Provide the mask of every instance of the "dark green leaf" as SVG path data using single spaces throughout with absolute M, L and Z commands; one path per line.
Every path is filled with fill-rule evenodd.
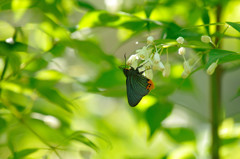
M 202 12 L 202 20 L 205 25 L 209 24 L 210 22 L 210 18 L 208 12 L 208 10 L 207 9 L 203 9 Z M 208 36 L 209 34 L 209 26 L 205 26 L 205 30 L 206 29 Z
M 94 10 L 95 9 L 94 6 L 89 3 L 82 0 L 77 0 L 77 5 L 82 8 L 84 8 L 90 10 Z
M 99 18 L 100 22 L 104 24 L 105 25 L 107 23 L 111 23 L 116 21 L 119 20 L 120 17 L 118 15 L 107 13 L 103 13 L 99 15 Z
M 194 132 L 194 131 L 188 128 L 168 128 L 164 130 L 170 135 L 168 136 L 171 136 L 176 142 L 181 143 L 179 142 L 191 141 L 196 139 Z
M 150 129 L 150 133 L 149 136 L 150 138 L 159 127 L 160 129 L 161 122 L 168 116 L 169 116 L 173 108 L 173 105 L 171 103 L 167 103 L 167 102 L 165 103 L 157 103 L 149 108 L 147 110 L 145 113 L 146 120 Z
M 231 22 L 227 22 L 227 24 L 228 24 L 238 31 L 239 33 L 240 31 L 240 24 L 238 23 Z
M 239 140 L 239 138 L 235 137 L 231 137 L 233 138 L 227 138 L 221 139 L 221 146 L 227 145 L 232 143 L 240 141 Z
M 7 126 L 7 122 L 5 121 L 6 120 L 0 117 L 0 133 L 4 131 L 5 130 Z
M 218 64 L 229 62 L 237 60 L 240 60 L 240 54 L 235 52 L 224 50 L 216 49 L 212 49 L 209 53 L 209 59 L 205 67 L 207 69 L 212 63 L 217 61 L 219 58 Z

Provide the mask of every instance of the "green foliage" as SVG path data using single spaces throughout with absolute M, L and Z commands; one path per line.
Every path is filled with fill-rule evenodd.
M 240 60 L 240 54 L 235 52 L 225 50 L 213 49 L 209 52 L 209 59 L 206 65 L 206 68 L 208 68 L 212 63 L 218 61 L 216 60 L 220 60 L 217 62 L 220 64 L 233 61 L 238 60 Z
M 156 104 L 152 106 L 148 109 L 147 110 L 145 116 L 146 114 L 146 119 L 150 129 L 150 133 L 149 137 L 151 137 L 157 129 L 161 127 L 160 123 L 169 115 L 170 115 L 171 112 L 173 108 L 173 105 L 170 103 L 156 103 Z
M 227 22 L 227 24 L 228 24 L 239 32 L 240 32 L 240 24 L 231 22 Z
M 203 142 L 211 138 L 204 138 L 201 144 L 198 137 L 211 130 L 205 128 L 201 131 L 196 131 L 212 119 L 208 112 L 210 100 L 209 93 L 209 84 L 204 79 L 208 76 L 204 73 L 211 64 L 217 61 L 226 76 L 222 79 L 223 88 L 222 97 L 221 121 L 225 121 L 225 118 L 234 118 L 236 122 L 220 129 L 222 141 L 220 145 L 224 152 L 221 158 L 226 158 L 231 154 L 236 154 L 234 149 L 227 147 L 232 146 L 238 151 L 239 132 L 236 118 L 231 114 L 239 114 L 239 82 L 239 69 L 240 65 L 239 42 L 239 35 L 231 31 L 240 32 L 240 24 L 235 20 L 239 17 L 233 13 L 232 19 L 222 20 L 222 23 L 213 21 L 216 16 L 215 10 L 225 6 L 222 17 L 229 17 L 229 10 L 234 11 L 235 4 L 230 1 L 203 0 L 198 3 L 193 0 L 182 1 L 172 0 L 123 1 L 117 8 L 122 12 L 107 11 L 115 8 L 109 3 L 104 4 L 100 1 L 76 0 L 14 0 L 8 1 L 0 0 L 0 158 L 18 159 L 23 158 L 144 158 L 199 158 L 209 156 L 210 145 Z M 127 105 L 125 76 L 119 66 L 124 64 L 124 53 L 128 57 L 145 44 L 152 49 L 151 55 L 161 51 L 161 60 L 165 66 L 168 62 L 171 66 L 170 76 L 165 77 L 160 70 L 154 71 L 153 81 L 155 88 L 135 108 L 131 108 Z M 191 66 L 191 72 L 183 79 L 182 74 L 185 69 L 183 65 L 185 59 Z M 211 42 L 205 43 L 201 41 L 201 36 L 206 34 L 210 36 Z M 186 53 L 183 57 L 177 54 L 179 47 L 186 47 Z M 195 150 L 198 145 L 205 144 L 206 150 Z M 156 39 L 151 43 L 145 39 L 150 35 Z M 179 36 L 184 38 L 183 44 L 176 41 Z M 179 107 L 186 109 L 183 113 L 177 111 Z M 232 73 L 235 80 L 228 78 Z M 215 29 L 220 26 L 223 31 Z M 231 25 L 229 29 L 223 25 Z M 135 46 L 136 40 L 140 44 Z

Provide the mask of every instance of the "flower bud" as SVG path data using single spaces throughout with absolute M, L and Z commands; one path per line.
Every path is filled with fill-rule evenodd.
M 212 75 L 214 72 L 217 66 L 218 61 L 217 61 L 213 63 L 208 67 L 207 72 L 207 74 Z
M 154 37 L 152 36 L 148 36 L 147 39 L 147 44 L 152 44 L 154 41 Z
M 204 43 L 210 43 L 211 42 L 211 38 L 209 36 L 205 35 L 204 35 L 202 36 L 201 37 L 201 41 Z
M 184 38 L 183 37 L 179 37 L 175 40 L 180 44 L 183 44 L 184 42 Z
M 185 72 L 189 74 L 191 73 L 191 68 L 188 61 L 184 61 L 183 65 L 184 69 Z
M 160 61 L 160 54 L 159 56 L 158 52 L 155 52 L 153 59 L 153 63 L 156 64 L 158 64 Z
M 187 50 L 183 47 L 180 47 L 178 50 L 178 54 L 180 55 L 184 55 L 186 51 Z
M 154 64 L 153 67 L 153 69 L 163 71 L 165 68 L 162 62 L 161 61 L 157 64 Z
M 5 42 L 10 44 L 14 44 L 14 39 L 12 37 L 7 39 L 6 38 Z
M 170 75 L 171 67 L 169 63 L 166 63 L 165 65 L 165 69 L 164 69 L 162 74 L 163 74 L 164 77 L 168 77 Z

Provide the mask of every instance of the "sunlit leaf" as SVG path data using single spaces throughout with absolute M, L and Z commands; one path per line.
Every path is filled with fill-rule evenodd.
M 39 150 L 37 149 L 25 149 L 23 150 L 22 150 L 18 152 L 16 152 L 14 153 L 14 157 L 9 157 L 12 159 L 22 159 L 31 154 Z

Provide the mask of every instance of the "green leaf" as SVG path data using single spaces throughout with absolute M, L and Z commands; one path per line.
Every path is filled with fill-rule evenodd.
M 170 115 L 171 112 L 173 108 L 173 105 L 171 103 L 165 102 L 167 103 L 157 103 L 149 108 L 147 110 L 145 113 L 145 117 L 147 122 L 150 129 L 149 139 L 151 137 L 157 129 L 160 128 L 160 125 L 163 120 Z
M 219 58 L 218 64 L 220 64 L 233 61 L 238 60 L 240 60 L 240 54 L 235 52 L 224 50 L 216 49 L 212 49 L 209 53 L 209 59 L 205 67 L 206 69 L 214 62 L 216 62 Z
M 144 9 L 147 18 L 149 18 L 151 14 L 151 13 L 156 6 L 157 6 L 158 2 L 158 0 L 146 0 L 145 3 L 145 8 L 144 6 L 145 10 Z
M 115 66 L 115 58 L 113 56 L 105 54 L 101 48 L 96 44 L 90 41 L 84 41 L 76 40 L 72 40 L 68 45 L 73 48 L 75 48 L 77 49 L 80 56 L 85 59 L 96 64 L 102 64 L 103 62 L 107 62 L 107 63 L 113 65 L 111 66 Z M 107 64 L 105 63 L 104 63 L 105 66 Z
M 188 41 L 188 43 L 186 44 L 181 45 L 184 47 L 185 47 L 197 49 L 212 49 L 212 46 L 209 44 L 204 43 L 200 41 Z
M 54 104 L 56 104 L 56 105 L 61 107 L 66 110 L 66 111 L 71 112 L 71 110 L 69 106 L 73 104 L 65 98 L 61 93 L 56 90 L 52 88 L 37 88 L 38 92 L 40 93 L 42 97 L 46 98 L 46 99 Z
M 37 151 L 39 149 L 25 149 L 18 152 L 15 152 L 14 157 L 14 159 L 22 159 L 31 154 Z
M 6 120 L 0 117 L 0 133 L 4 131 L 5 130 L 7 126 L 7 122 L 5 121 Z
M 239 88 L 236 94 L 232 99 L 233 100 L 239 97 L 240 95 L 240 88 Z
M 240 32 L 240 24 L 238 23 L 231 22 L 227 22 L 227 24 L 228 24 L 239 32 Z
M 221 146 L 222 146 L 234 143 L 239 141 L 239 138 L 235 137 L 230 137 L 232 138 L 227 138 L 221 139 Z
M 91 140 L 84 136 L 84 134 L 87 135 L 85 134 L 93 135 L 93 134 L 83 131 L 77 131 L 73 133 L 69 136 L 69 138 L 67 139 L 71 140 L 75 140 L 84 144 L 90 147 L 96 151 L 98 151 L 99 148 L 94 144 Z
M 209 24 L 210 22 L 210 18 L 208 12 L 208 10 L 207 9 L 203 9 L 202 12 L 202 20 L 204 24 Z M 205 28 L 207 32 L 208 36 L 210 34 L 209 31 L 209 26 L 205 26 Z
M 179 143 L 187 141 L 191 141 L 196 139 L 194 132 L 194 131 L 188 128 L 168 128 L 164 130 L 168 133 L 169 137 L 170 136 L 177 142 Z
M 82 8 L 84 8 L 90 10 L 94 10 L 95 9 L 94 6 L 89 3 L 82 0 L 77 0 L 77 5 Z
M 12 71 L 14 74 L 17 73 L 20 69 L 21 62 L 20 57 L 16 54 L 14 54 L 12 53 L 9 58 L 9 63 L 12 69 Z

